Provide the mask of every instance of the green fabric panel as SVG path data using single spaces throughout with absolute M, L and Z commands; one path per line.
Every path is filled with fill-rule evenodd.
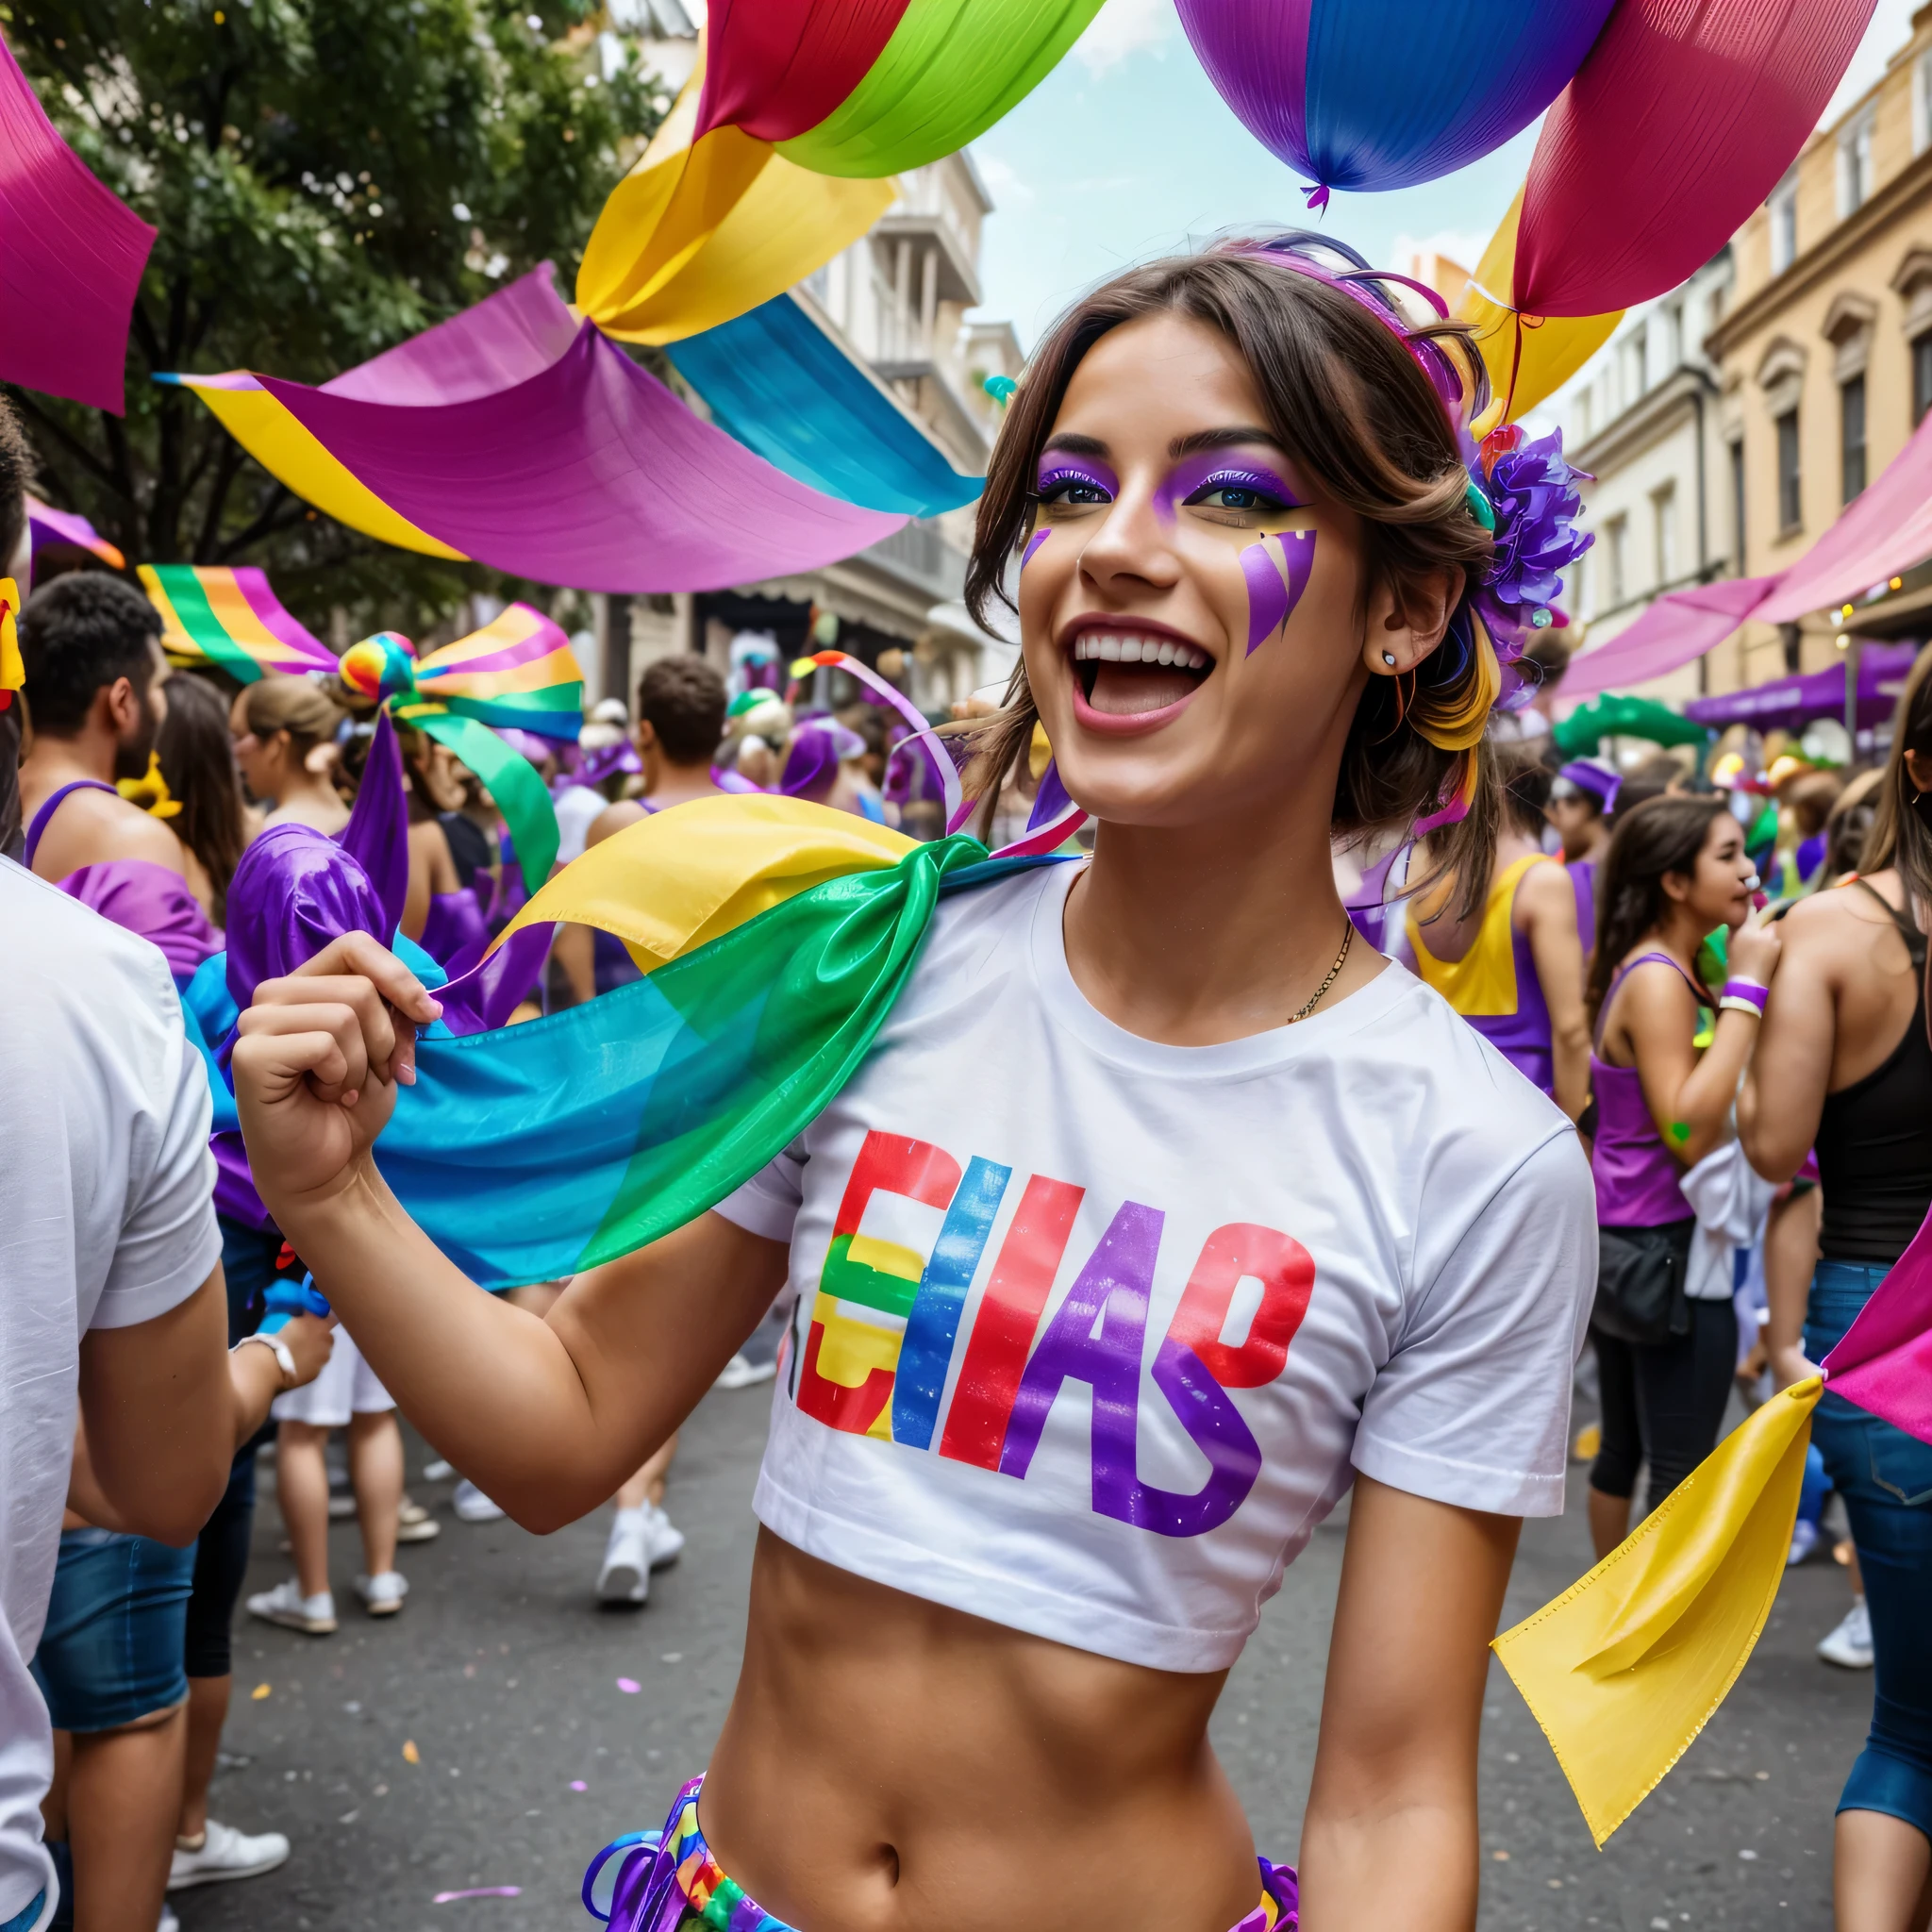
M 527 891 L 532 895 L 547 881 L 561 841 L 553 804 L 541 778 L 525 758 L 485 725 L 470 718 L 404 708 L 397 717 L 444 744 L 489 790 L 510 830 Z
M 263 667 L 248 653 L 234 642 L 213 612 L 192 566 L 156 565 L 156 574 L 188 632 L 211 663 L 229 673 L 243 684 L 259 680 Z
M 876 62 L 843 102 L 814 128 L 776 145 L 779 153 L 801 166 L 830 175 L 873 179 L 932 162 L 967 145 L 1018 104 L 1066 54 L 1098 11 L 1101 0 L 912 0 Z
M 890 870 L 856 874 L 815 887 L 650 974 L 648 982 L 681 1020 L 681 1030 L 643 1096 L 633 1157 L 578 1264 L 585 1268 L 633 1251 L 702 1213 L 757 1173 L 831 1101 L 859 1065 L 915 963 L 945 876 L 985 860 L 985 847 L 966 834 L 920 845 Z
M 1628 695 L 1603 695 L 1586 702 L 1554 727 L 1552 737 L 1557 747 L 1567 758 L 1594 755 L 1605 736 L 1624 736 L 1643 739 L 1663 746 L 1704 744 L 1711 735 L 1705 727 L 1657 701 Z

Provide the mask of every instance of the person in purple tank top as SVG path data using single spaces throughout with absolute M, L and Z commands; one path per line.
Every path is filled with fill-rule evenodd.
M 169 668 L 159 646 L 160 620 L 153 606 L 132 587 L 101 572 L 60 577 L 27 601 L 19 627 L 32 748 L 20 768 L 20 796 L 26 825 L 25 858 L 29 869 L 121 925 L 158 945 L 177 981 L 185 981 L 222 943 L 222 938 L 190 887 L 185 847 L 169 825 L 119 796 L 114 780 L 144 775 L 166 711 Z
M 1586 959 L 1595 945 L 1598 869 L 1610 842 L 1610 824 L 1622 781 L 1615 770 L 1585 758 L 1563 766 L 1552 783 L 1547 817 L 1562 841 L 1562 857 L 1574 891 L 1577 927 Z
M 1602 924 L 1588 992 L 1596 1042 L 1591 1067 L 1599 1117 L 1591 1158 L 1605 1250 L 1600 1280 L 1609 1277 L 1619 1233 L 1641 1230 L 1688 1256 L 1695 1219 L 1679 1179 L 1731 1135 L 1734 1103 L 1779 954 L 1778 928 L 1753 924 L 1751 893 L 1758 883 L 1740 825 L 1718 798 L 1672 795 L 1650 800 L 1619 820 L 1603 870 L 1599 903 Z M 1597 1555 L 1606 1557 L 1626 1535 L 1639 1462 L 1649 1464 L 1648 1507 L 1652 1510 L 1715 1446 L 1737 1357 L 1736 1313 L 1725 1283 L 1709 1298 L 1685 1301 L 1682 1329 L 1655 1343 L 1631 1341 L 1607 1330 L 1602 1296 L 1591 1329 L 1600 1369 L 1603 1442 L 1591 1474 L 1590 1522 Z M 1722 995 L 1710 993 L 1696 978 L 1696 956 L 1703 939 L 1718 926 L 1728 927 L 1728 980 Z M 1710 1044 L 1699 1054 L 1700 1007 L 1720 1007 Z

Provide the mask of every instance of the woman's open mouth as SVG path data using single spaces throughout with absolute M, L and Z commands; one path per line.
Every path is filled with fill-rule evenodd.
M 1089 626 L 1073 638 L 1071 649 L 1079 709 L 1107 718 L 1140 721 L 1173 710 L 1190 698 L 1215 668 L 1211 656 L 1173 633 L 1136 626 Z

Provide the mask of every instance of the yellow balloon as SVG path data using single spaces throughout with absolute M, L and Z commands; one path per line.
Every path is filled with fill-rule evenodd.
M 1471 427 L 1478 437 L 1519 417 L 1549 396 L 1581 368 L 1612 333 L 1625 311 L 1583 318 L 1547 318 L 1519 315 L 1514 308 L 1515 249 L 1524 191 L 1520 187 L 1457 306 L 1457 318 L 1474 325 L 1477 345 L 1490 375 L 1493 401 Z

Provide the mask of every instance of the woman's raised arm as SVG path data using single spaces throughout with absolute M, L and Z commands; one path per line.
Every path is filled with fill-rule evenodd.
M 709 1213 L 644 1250 L 578 1276 L 544 1321 L 479 1291 L 411 1221 L 378 1173 L 371 1150 L 393 1106 L 395 1084 L 414 1084 L 412 1027 L 441 1009 L 405 967 L 366 934 L 336 941 L 298 974 L 263 984 L 242 1021 L 234 1059 L 235 1091 L 255 1181 L 265 1204 L 403 1411 L 438 1448 L 525 1526 L 545 1533 L 593 1508 L 675 1428 L 770 1306 L 786 1274 L 786 1249 Z

